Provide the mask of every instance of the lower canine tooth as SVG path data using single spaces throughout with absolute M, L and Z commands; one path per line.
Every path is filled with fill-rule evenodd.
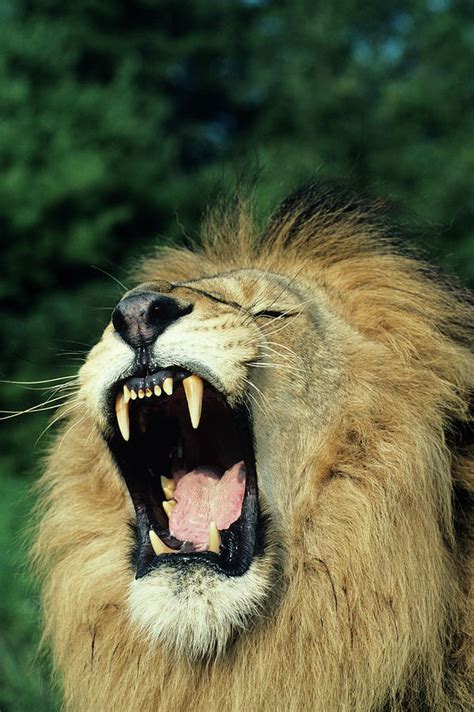
M 208 551 L 211 551 L 219 555 L 221 543 L 221 536 L 217 527 L 216 522 L 212 521 L 209 527 L 209 534 Z
M 149 530 L 149 536 L 151 545 L 156 555 L 158 556 L 162 554 L 170 554 L 177 553 L 176 551 L 166 546 L 158 536 L 153 530 Z
M 130 429 L 128 403 L 124 397 L 123 393 L 118 393 L 116 399 L 115 407 L 116 411 L 117 422 L 121 433 L 125 441 L 128 441 L 130 436 Z
M 173 510 L 176 505 L 176 501 L 174 500 L 167 500 L 162 502 L 162 505 L 165 512 L 168 518 L 171 516 Z
M 168 501 L 169 500 L 172 499 L 174 493 L 175 487 L 174 480 L 161 475 L 160 479 L 163 492 Z
M 201 416 L 202 407 L 203 391 L 204 386 L 203 381 L 198 375 L 193 375 L 183 379 L 183 385 L 188 405 L 191 422 L 194 429 L 198 428 Z

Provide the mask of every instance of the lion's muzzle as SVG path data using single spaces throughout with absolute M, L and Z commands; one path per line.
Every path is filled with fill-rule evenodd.
M 128 488 L 136 514 L 136 546 L 134 555 L 138 579 L 143 577 L 162 563 L 189 566 L 199 562 L 227 575 L 240 575 L 248 569 L 255 554 L 258 517 L 257 487 L 251 425 L 248 413 L 240 404 L 229 405 L 225 394 L 207 380 L 205 366 L 200 373 L 180 365 L 163 367 L 153 356 L 153 344 L 170 325 L 191 313 L 194 305 L 151 291 L 142 291 L 125 296 L 114 310 L 112 321 L 116 334 L 134 350 L 135 360 L 130 372 L 113 385 L 109 392 L 109 424 L 112 435 L 106 438 L 113 456 Z

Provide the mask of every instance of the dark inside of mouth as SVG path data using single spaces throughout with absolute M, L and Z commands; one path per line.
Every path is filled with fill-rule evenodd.
M 128 442 L 124 440 L 115 423 L 114 434 L 109 444 L 129 490 L 136 512 L 136 550 L 134 555 L 138 579 L 160 564 L 186 565 L 193 560 L 202 561 L 228 575 L 240 575 L 246 571 L 255 553 L 255 540 L 258 515 L 256 477 L 250 424 L 244 409 L 231 409 L 221 394 L 204 381 L 201 418 L 197 428 L 192 427 L 183 381 L 187 373 L 167 370 L 153 374 L 149 378 L 158 383 L 164 376 L 173 377 L 173 393 L 138 397 L 128 402 L 130 433 Z M 210 519 L 217 519 L 219 545 L 207 538 Z M 160 552 L 150 541 L 155 534 L 159 539 Z M 123 382 L 118 389 L 119 395 L 123 389 Z M 135 385 L 133 378 L 126 383 Z

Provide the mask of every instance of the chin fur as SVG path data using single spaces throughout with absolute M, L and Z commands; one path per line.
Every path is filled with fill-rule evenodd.
M 131 619 L 143 632 L 153 647 L 162 645 L 193 660 L 221 656 L 228 647 L 236 632 L 248 629 L 252 620 L 261 615 L 268 601 L 270 582 L 264 572 L 263 561 L 256 561 L 245 574 L 239 577 L 230 578 L 201 566 L 186 570 L 164 565 L 144 578 L 132 581 L 128 601 Z

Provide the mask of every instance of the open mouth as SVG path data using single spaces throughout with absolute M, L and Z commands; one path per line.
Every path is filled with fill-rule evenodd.
M 256 552 L 257 528 L 259 521 L 255 460 L 249 418 L 245 407 L 230 407 L 221 393 L 199 376 L 177 367 L 155 371 L 143 377 L 132 377 L 115 385 L 112 395 L 115 403 L 113 434 L 108 443 L 130 493 L 136 513 L 136 545 L 134 555 L 137 578 L 141 578 L 161 564 L 185 566 L 199 561 L 229 576 L 241 575 L 248 569 Z

